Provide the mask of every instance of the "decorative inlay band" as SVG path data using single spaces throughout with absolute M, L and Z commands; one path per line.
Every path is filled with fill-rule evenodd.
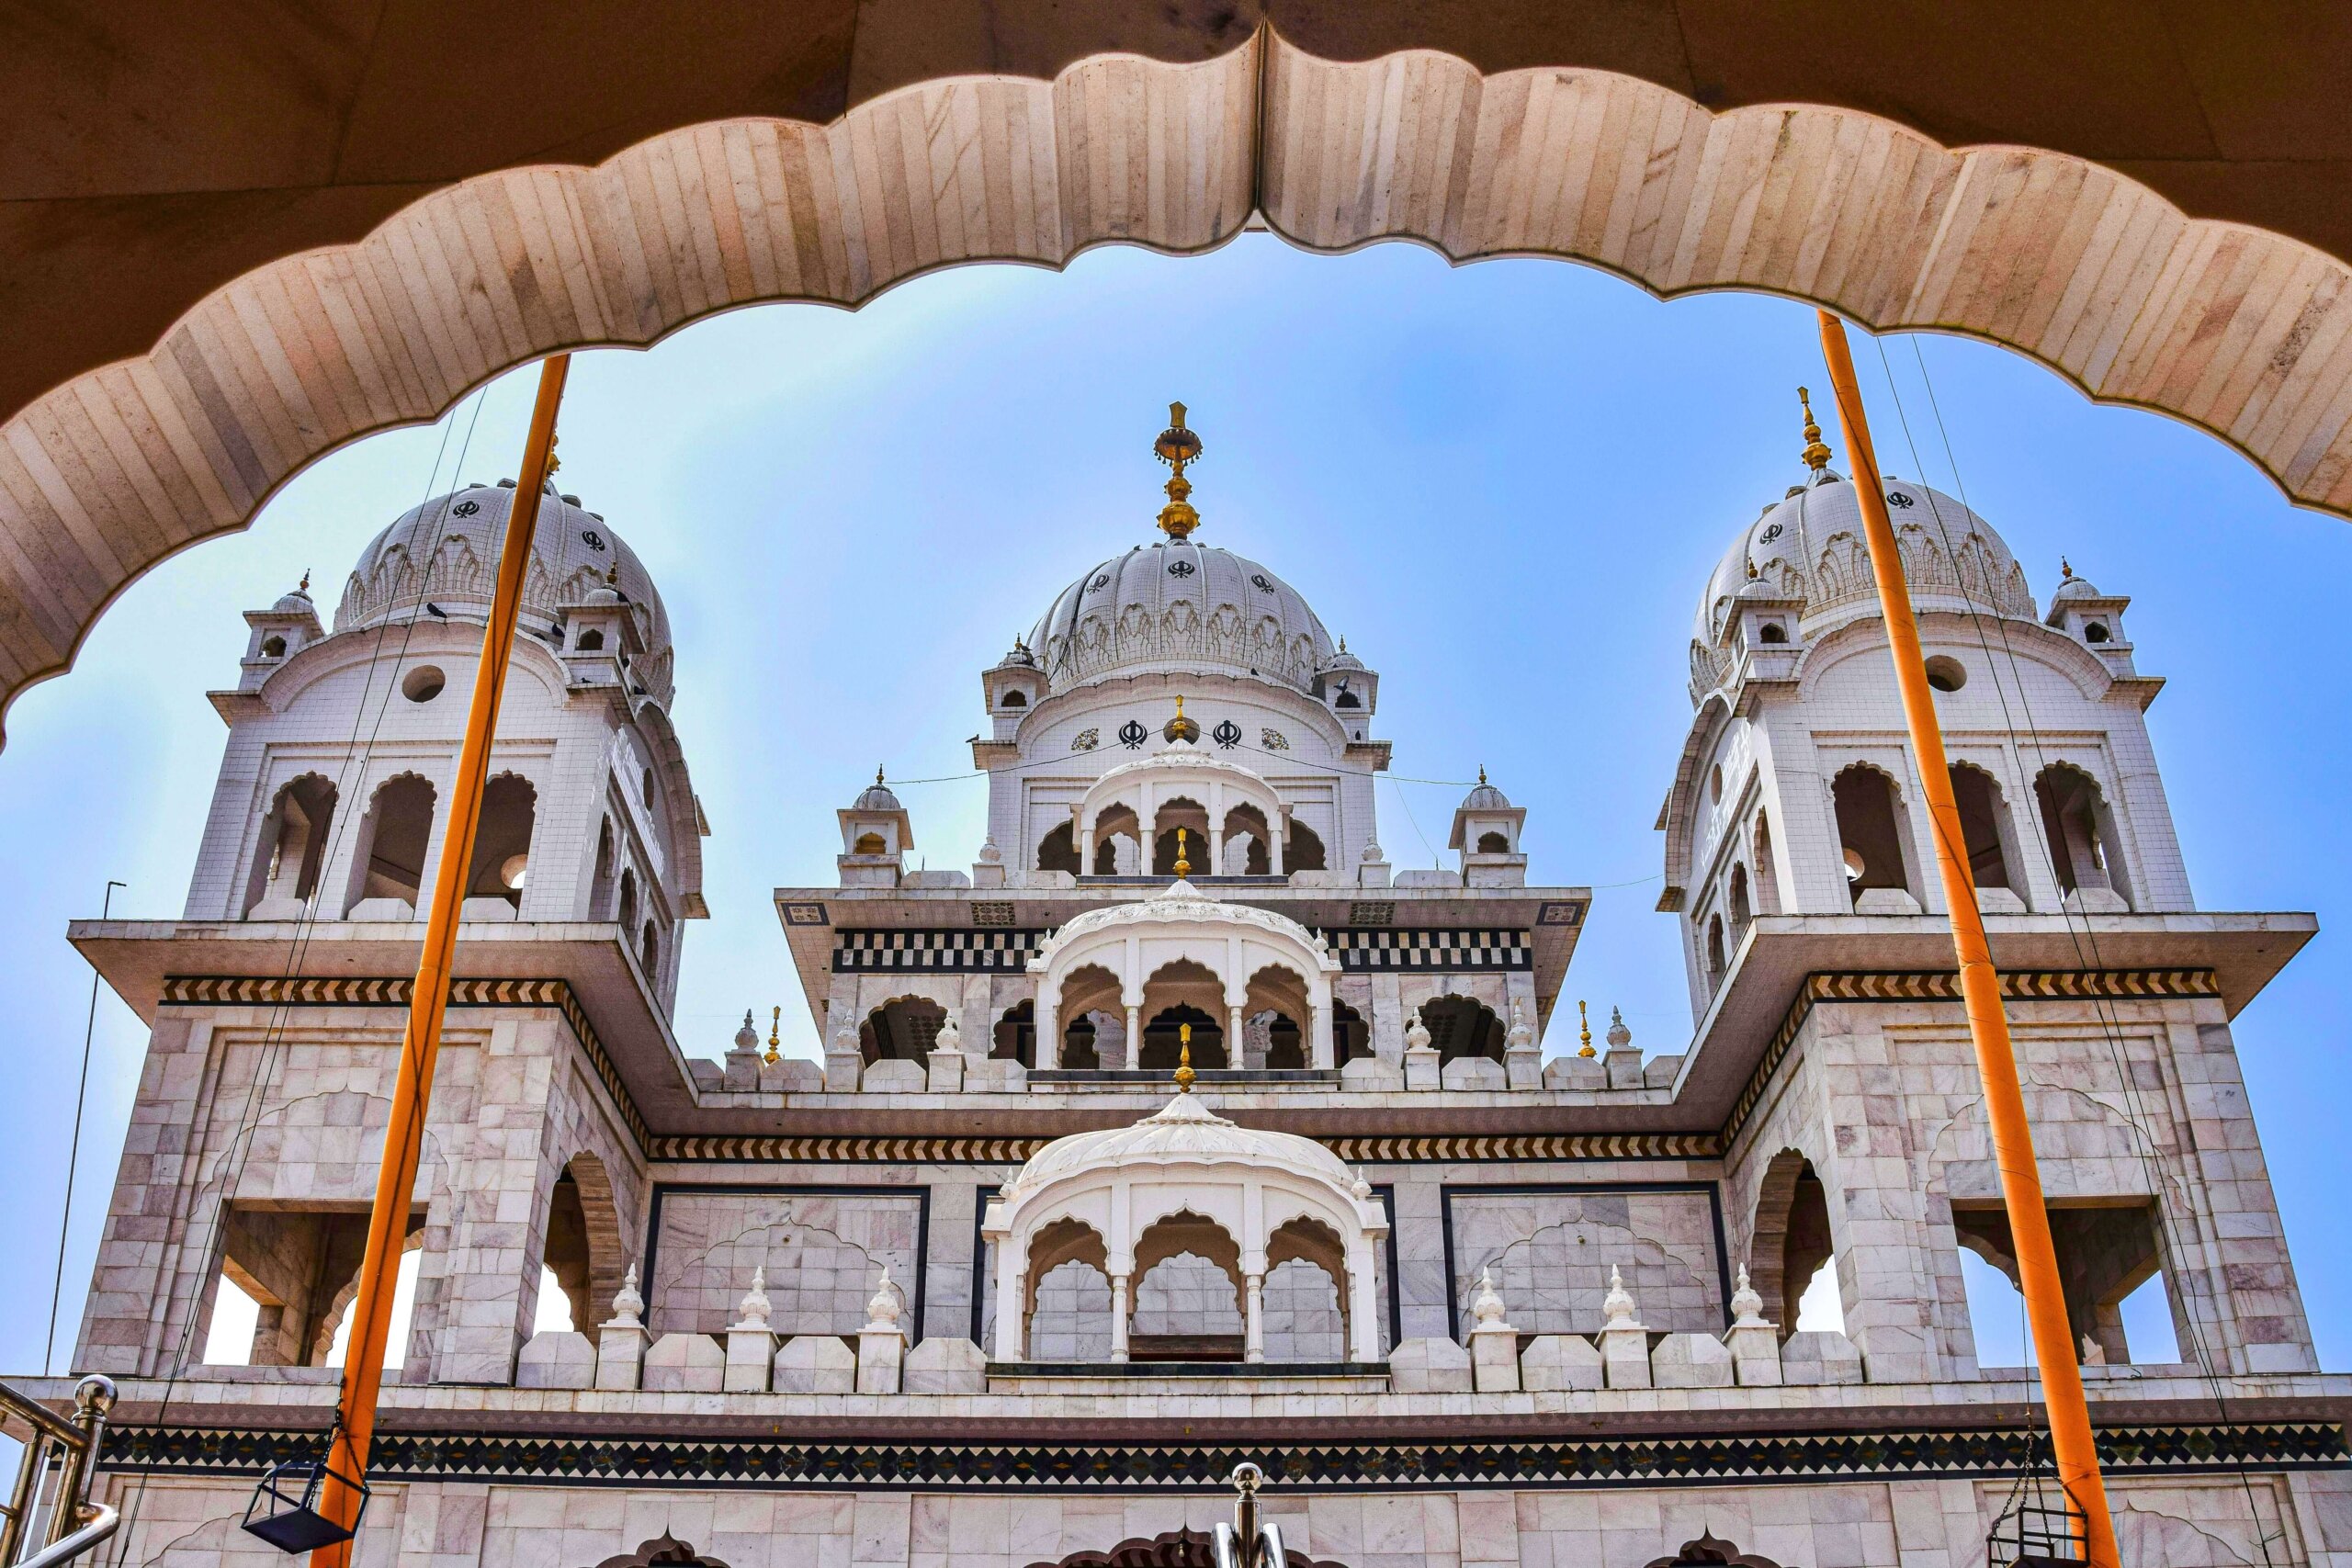
M 1017 1165 L 1046 1145 L 1048 1138 L 906 1137 L 656 1136 L 650 1141 L 650 1158 L 668 1163 L 843 1163 Z M 1329 1136 L 1317 1140 L 1350 1163 L 1385 1164 L 1595 1160 L 1707 1159 L 1718 1157 L 1722 1149 L 1713 1134 L 1542 1134 L 1472 1136 Z
M 2012 1428 L 1966 1430 L 1533 1441 L 1327 1444 L 832 1443 L 774 1439 L 689 1440 L 655 1433 L 526 1437 L 459 1432 L 378 1434 L 369 1459 L 374 1475 L 420 1481 L 741 1489 L 853 1487 L 868 1489 L 985 1485 L 1032 1491 L 1112 1491 L 1219 1486 L 1237 1462 L 1250 1459 L 1280 1488 L 1643 1487 L 1844 1480 L 1864 1477 L 1961 1478 L 2013 1474 L 2027 1464 L 2029 1433 Z M 2340 1424 L 2292 1424 L 2108 1427 L 2098 1434 L 2102 1465 L 2118 1473 L 2192 1473 L 2256 1467 L 2264 1470 L 2345 1468 L 2352 1457 Z M 102 1466 L 108 1471 L 250 1476 L 277 1462 L 317 1457 L 323 1434 L 110 1426 Z
M 1729 1114 L 1718 1140 L 1719 1148 L 1728 1149 L 1758 1104 L 1814 1007 L 1819 1002 L 1877 1003 L 1961 1000 L 1957 971 L 1896 973 L 1812 973 L 1807 976 Z M 2056 971 L 2001 971 L 1998 976 L 2005 1000 L 2158 999 L 2217 997 L 2221 993 L 2213 972 L 2203 967 L 2152 970 Z
M 158 1002 L 165 1006 L 325 1006 L 409 1007 L 413 983 L 411 978 L 297 976 L 238 977 L 209 976 L 166 976 Z M 450 1007 L 555 1008 L 560 1010 L 640 1150 L 648 1150 L 654 1140 L 595 1028 L 567 982 L 554 979 L 458 978 L 450 983 Z

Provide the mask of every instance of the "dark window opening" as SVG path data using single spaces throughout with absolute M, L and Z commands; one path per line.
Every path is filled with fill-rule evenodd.
M 1035 1011 L 1034 1000 L 1023 1000 L 1008 1009 L 993 1027 L 989 1055 L 991 1058 L 1018 1061 L 1025 1067 L 1035 1067 Z
M 1851 894 L 1857 900 L 1863 892 L 1879 887 L 1909 891 L 1902 838 L 1898 800 L 1894 782 L 1884 773 L 1866 764 L 1855 764 L 1841 771 L 1832 782 L 1833 797 L 1845 871 Z
M 1952 788 L 1962 824 L 1964 847 L 1976 887 L 2013 887 L 2006 862 L 2003 826 L 2006 814 L 1996 784 L 1984 771 L 1968 764 L 1955 762 L 1950 769 Z
M 1158 1012 L 1143 1028 L 1143 1042 L 1136 1066 L 1149 1071 L 1172 1072 L 1179 1065 L 1181 1048 L 1180 1025 L 1191 1024 L 1191 1065 L 1197 1070 L 1228 1066 L 1224 1030 L 1211 1015 L 1196 1007 L 1181 1003 Z
M 1036 870 L 1067 872 L 1075 874 L 1080 873 L 1081 867 L 1071 824 L 1065 822 L 1050 829 L 1039 841 L 1036 855 Z
M 1464 1057 L 1482 1057 L 1499 1064 L 1504 1060 L 1508 1031 L 1491 1010 L 1473 998 L 1452 995 L 1436 998 L 1420 1005 L 1422 1025 L 1430 1031 L 1432 1046 L 1440 1052 L 1441 1065 Z

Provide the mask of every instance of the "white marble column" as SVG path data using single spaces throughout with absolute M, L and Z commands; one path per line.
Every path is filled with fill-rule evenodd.
M 1112 1299 L 1111 1357 L 1113 1362 L 1124 1363 L 1129 1360 L 1129 1315 L 1130 1275 L 1119 1272 L 1111 1277 Z
M 1261 1272 L 1245 1275 L 1245 1360 L 1252 1364 L 1265 1361 L 1263 1337 L 1263 1290 L 1264 1277 Z

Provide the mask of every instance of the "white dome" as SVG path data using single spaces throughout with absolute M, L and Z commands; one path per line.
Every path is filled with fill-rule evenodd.
M 1343 1161 L 1319 1142 L 1296 1134 L 1244 1127 L 1214 1113 L 1195 1093 L 1178 1093 L 1158 1112 L 1129 1126 L 1073 1134 L 1056 1140 L 1031 1156 L 1002 1191 L 1005 1201 L 1068 1177 L 1142 1168 L 1199 1167 L 1237 1164 L 1288 1169 L 1352 1196 L 1356 1178 Z
M 339 634 L 417 610 L 427 601 L 445 610 L 484 613 L 492 601 L 505 522 L 515 491 L 503 485 L 469 487 L 432 500 L 405 513 L 372 540 L 351 572 L 336 612 L 334 629 Z M 628 667 L 632 681 L 666 709 L 672 704 L 673 652 L 667 614 L 650 575 L 634 553 L 600 517 L 552 492 L 543 493 L 521 610 L 522 629 L 543 638 L 552 630 L 560 606 L 588 602 L 618 560 L 616 589 L 634 609 L 645 652 Z M 429 570 L 419 570 L 419 558 L 429 560 Z
M 1213 898 L 1186 879 L 1178 879 L 1147 897 L 1088 909 L 1061 925 L 1041 942 L 1031 972 L 1044 972 L 1055 953 L 1099 932 L 1121 929 L 1203 922 L 1250 928 L 1283 938 L 1317 955 L 1328 957 L 1328 941 L 1295 920 L 1272 910 Z
M 1227 550 L 1189 540 L 1154 542 L 1102 562 L 1063 591 L 1027 637 L 1056 692 L 1114 673 L 1205 671 L 1265 680 L 1306 691 L 1316 674 L 1332 662 L 1336 645 L 1298 592 L 1258 563 Z
M 1822 468 L 1741 531 L 1715 568 L 1699 605 L 1693 630 L 1693 702 L 1728 668 L 1722 649 L 1737 597 L 1759 593 L 1802 601 L 1801 625 L 1809 637 L 1843 619 L 1877 614 L 1876 592 L 1855 486 L 1841 475 Z M 1992 525 L 1951 496 L 1926 485 L 1888 478 L 1886 494 L 1914 603 L 1920 610 L 1985 611 L 2030 620 L 2036 614 L 2024 572 Z

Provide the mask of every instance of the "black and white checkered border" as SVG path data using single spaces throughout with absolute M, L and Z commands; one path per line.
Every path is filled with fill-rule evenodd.
M 1621 1489 L 1766 1483 L 1815 1484 L 1866 1479 L 2006 1477 L 2025 1468 L 2031 1434 L 2022 1428 L 1445 1441 L 1157 1443 L 815 1440 L 797 1438 L 688 1438 L 615 1425 L 602 1431 L 545 1436 L 458 1430 L 378 1433 L 370 1455 L 370 1479 L 695 1489 L 920 1489 L 985 1486 L 1028 1492 L 1125 1492 L 1217 1487 L 1242 1459 L 1260 1463 L 1272 1486 L 1289 1493 L 1483 1487 Z M 2103 1427 L 2098 1436 L 2103 1467 L 2113 1475 L 2352 1469 L 2344 1426 L 2329 1422 Z M 317 1457 L 323 1433 L 125 1425 L 107 1428 L 102 1469 L 120 1472 L 251 1477 L 279 1462 Z
M 836 934 L 832 962 L 833 972 L 1015 973 L 1024 968 L 1048 933 L 1045 929 L 844 929 Z M 1336 928 L 1321 931 L 1346 972 L 1396 972 L 1525 971 L 1532 968 L 1532 939 L 1525 930 L 1465 928 Z
M 927 972 L 952 973 L 1017 972 L 1023 970 L 1046 933 L 1043 930 L 990 928 L 945 930 L 844 930 L 836 934 L 832 964 L 834 972 Z

